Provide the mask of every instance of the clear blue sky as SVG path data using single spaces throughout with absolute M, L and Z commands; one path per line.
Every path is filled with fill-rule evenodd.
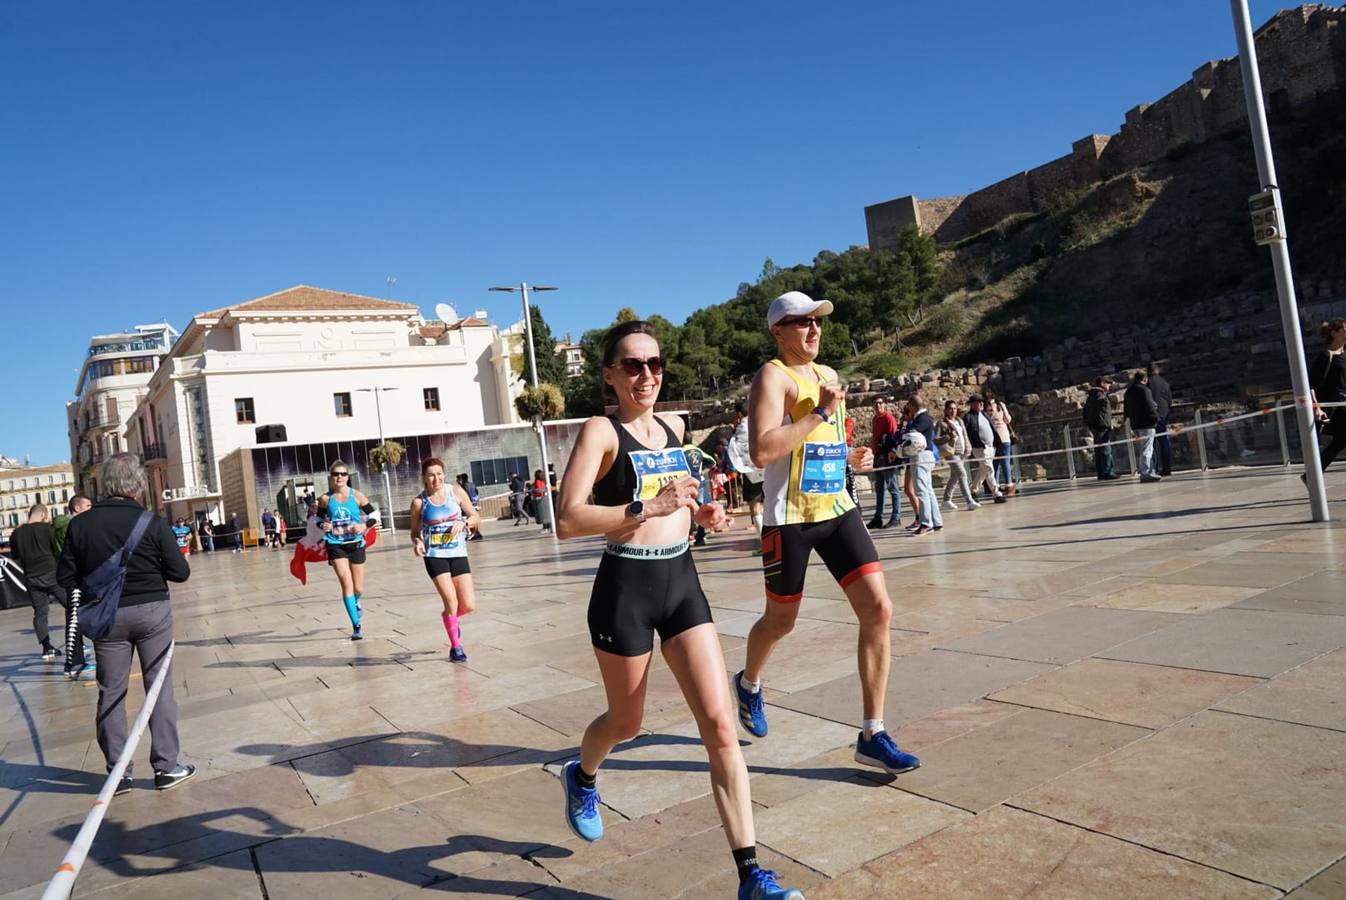
M 163 318 L 182 329 L 192 314 L 303 283 L 417 303 L 429 314 L 438 300 L 486 310 L 502 325 L 518 318 L 508 296 L 484 292 L 489 285 L 525 280 L 562 287 L 541 300 L 557 334 L 606 324 L 621 305 L 681 321 L 695 308 L 726 299 L 770 257 L 783 266 L 811 260 L 817 251 L 865 243 L 863 206 L 908 193 L 929 197 L 963 193 L 1068 152 L 1072 139 L 1117 131 L 1126 109 L 1171 91 L 1205 60 L 1236 53 L 1228 4 L 1222 0 L 1141 0 L 1123 5 L 1072 2 L 840 3 L 773 2 L 652 5 L 633 3 L 81 2 L 10 0 L 0 4 L 0 293 L 5 393 L 0 452 L 49 463 L 69 457 L 63 412 L 90 335 Z M 1255 0 L 1252 17 L 1258 25 L 1282 6 Z

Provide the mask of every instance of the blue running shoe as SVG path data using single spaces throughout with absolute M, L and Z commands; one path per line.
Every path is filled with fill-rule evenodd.
M 855 761 L 864 765 L 884 770 L 890 774 L 899 774 L 919 768 L 921 764 L 919 758 L 901 750 L 886 731 L 877 732 L 872 739 L 866 739 L 862 730 L 858 738 L 856 751 L 854 757 Z
M 451 648 L 449 657 L 450 661 L 456 663 L 465 663 L 468 659 L 467 655 L 461 647 Z
M 579 766 L 579 761 L 572 761 L 562 766 L 561 779 L 565 793 L 565 812 L 568 825 L 574 834 L 589 842 L 598 841 L 603 836 L 603 827 L 598 805 L 601 799 L 596 788 L 584 788 L 575 781 L 575 774 Z
M 800 890 L 781 888 L 776 879 L 776 873 L 772 870 L 757 868 L 752 871 L 747 880 L 739 885 L 738 900 L 805 900 L 805 896 Z
M 351 637 L 351 641 L 357 641 L 362 640 L 362 633 L 361 626 L 357 624 L 353 626 Z
M 769 731 L 764 711 L 764 704 L 762 692 L 752 693 L 744 688 L 741 681 L 743 670 L 734 676 L 733 681 L 739 704 L 739 719 L 746 731 L 757 737 L 765 737 Z

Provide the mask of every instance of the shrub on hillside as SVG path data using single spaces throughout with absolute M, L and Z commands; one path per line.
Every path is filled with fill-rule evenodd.
M 960 335 L 966 324 L 966 315 L 962 308 L 950 302 L 936 306 L 925 317 L 920 337 L 926 342 L 932 343 L 950 340 Z
M 1043 345 L 1041 339 L 1027 323 L 1020 319 L 1009 322 L 977 329 L 967 335 L 956 347 L 950 355 L 948 362 L 954 366 L 968 366 L 997 362 L 1013 356 L 1031 356 L 1041 352 Z
M 907 370 L 908 364 L 899 354 L 887 353 L 874 356 L 862 361 L 860 368 L 861 372 L 871 378 L 882 378 L 890 381 L 896 378 Z

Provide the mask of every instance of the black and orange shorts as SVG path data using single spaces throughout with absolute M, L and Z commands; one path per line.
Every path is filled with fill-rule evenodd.
M 837 518 L 822 522 L 764 527 L 762 534 L 762 556 L 767 598 L 773 601 L 785 603 L 798 602 L 802 596 L 806 572 L 812 550 L 816 551 L 834 578 L 843 589 L 866 574 L 882 571 L 876 548 L 858 509 L 853 508 Z

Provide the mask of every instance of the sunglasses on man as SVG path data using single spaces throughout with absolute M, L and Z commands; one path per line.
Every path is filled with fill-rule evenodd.
M 822 317 L 811 316 L 806 317 L 789 317 L 781 319 L 777 324 L 781 326 L 805 329 L 816 328 L 821 329 L 823 322 Z

